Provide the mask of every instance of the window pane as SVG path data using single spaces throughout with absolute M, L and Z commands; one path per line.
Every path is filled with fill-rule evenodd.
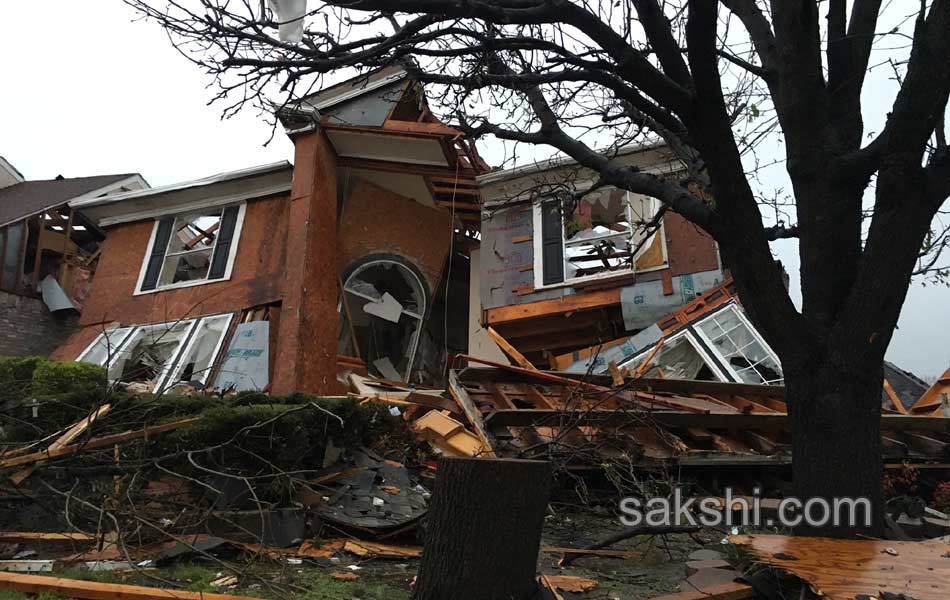
M 781 367 L 756 337 L 753 332 L 739 317 L 733 308 L 709 318 L 699 324 L 700 330 L 710 339 L 714 348 L 739 376 L 743 382 L 757 384 L 769 383 L 767 384 L 781 383 L 783 378 Z
M 123 327 L 107 331 L 100 334 L 90 347 L 82 354 L 79 360 L 90 363 L 102 366 L 106 364 L 110 358 L 116 354 L 121 344 L 132 329 L 131 327 Z
M 571 214 L 565 215 L 564 223 L 565 257 L 565 278 L 584 277 L 600 273 L 630 269 L 633 263 L 631 252 L 631 226 L 626 192 L 615 189 L 601 189 L 586 195 L 580 200 Z
M 187 215 L 176 218 L 175 227 L 168 249 L 167 254 L 172 254 L 191 250 L 212 249 L 216 241 L 216 232 L 220 226 L 222 210 L 217 208 L 212 210 L 201 213 Z
M 193 335 L 190 347 L 177 370 L 176 381 L 185 382 L 199 382 L 203 384 L 207 381 L 216 354 L 221 340 L 224 335 L 230 321 L 230 315 L 220 315 L 222 316 L 204 318 L 200 321 Z
M 137 328 L 110 367 L 109 373 L 110 379 L 128 382 L 136 381 L 157 383 L 178 353 L 180 346 L 193 322 L 189 321 L 151 325 Z
M 209 271 L 213 248 L 200 251 L 177 255 L 166 256 L 159 280 L 159 285 L 167 285 L 182 282 L 201 280 L 206 279 Z
M 19 279 L 18 274 L 20 269 L 19 258 L 22 236 L 22 223 L 18 223 L 7 226 L 5 230 L 4 259 L 2 267 L 2 289 L 14 290 L 18 287 Z

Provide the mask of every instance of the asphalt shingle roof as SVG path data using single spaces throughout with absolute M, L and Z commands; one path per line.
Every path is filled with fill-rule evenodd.
M 46 180 L 26 181 L 11 186 L 0 188 L 0 226 L 46 209 L 60 205 L 73 198 L 132 176 L 133 174 L 106 175 Z

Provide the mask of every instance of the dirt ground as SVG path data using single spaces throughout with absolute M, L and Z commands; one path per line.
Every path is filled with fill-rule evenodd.
M 211 586 L 212 582 L 228 574 L 221 566 L 199 557 L 192 557 L 159 569 L 123 572 L 94 572 L 72 569 L 54 575 L 106 582 L 165 587 L 179 586 L 192 591 L 213 592 L 270 599 L 311 600 L 408 600 L 411 593 L 411 583 L 419 564 L 418 559 L 402 560 L 362 559 L 342 552 L 336 558 L 301 561 L 273 561 L 256 564 L 245 569 L 236 586 L 222 589 Z M 703 531 L 691 537 L 684 534 L 634 538 L 612 545 L 609 549 L 629 551 L 637 554 L 636 558 L 616 558 L 585 556 L 564 569 L 557 565 L 560 554 L 541 552 L 538 570 L 549 575 L 573 575 L 597 580 L 597 589 L 582 594 L 561 592 L 565 599 L 600 600 L 642 600 L 677 591 L 677 586 L 686 578 L 685 563 L 689 554 L 700 548 L 721 549 L 722 532 Z M 592 543 L 622 529 L 622 525 L 610 515 L 575 511 L 561 511 L 547 518 L 543 532 L 542 546 L 579 547 Z M 26 595 L 0 590 L 0 600 L 25 600 Z M 411 538 L 390 543 L 415 543 Z M 336 577 L 358 577 L 352 581 L 340 580 Z M 222 555 L 223 560 L 235 558 Z

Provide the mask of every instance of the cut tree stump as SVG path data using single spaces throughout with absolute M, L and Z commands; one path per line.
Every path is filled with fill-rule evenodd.
M 528 600 L 536 591 L 536 570 L 542 527 L 551 485 L 551 468 L 548 462 L 509 459 L 443 458 L 439 463 L 432 501 L 427 519 L 427 538 L 412 600 L 444 600 L 448 598 L 464 598 L 468 600 Z

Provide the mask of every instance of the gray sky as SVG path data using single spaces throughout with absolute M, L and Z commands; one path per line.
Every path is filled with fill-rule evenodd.
M 174 50 L 162 30 L 152 23 L 134 21 L 134 13 L 118 0 L 87 2 L 52 0 L 45 2 L 0 2 L 0 55 L 5 56 L 0 101 L 0 153 L 30 179 L 139 171 L 153 187 L 263 163 L 293 159 L 293 145 L 279 132 L 268 147 L 263 146 L 271 133 L 265 119 L 248 110 L 229 120 L 220 120 L 220 106 L 206 106 L 213 93 L 208 87 L 209 78 Z M 950 289 L 913 283 L 887 358 L 922 376 L 938 374 L 950 366 L 950 344 L 946 340 L 950 325 Z M 871 108 L 884 108 L 893 100 L 892 89 L 882 68 L 871 79 L 864 102 Z M 799 298 L 798 259 L 794 241 L 773 246 L 791 274 L 793 297 Z M 764 191 L 786 185 L 780 169 L 762 175 Z M 875 128 L 874 119 L 868 118 L 868 130 Z

